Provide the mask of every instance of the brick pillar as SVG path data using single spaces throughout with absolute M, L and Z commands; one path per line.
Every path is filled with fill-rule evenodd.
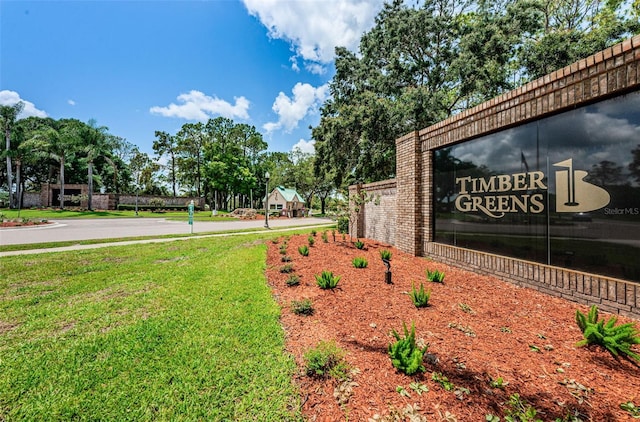
M 422 162 L 421 145 L 418 132 L 414 131 L 396 140 L 396 178 L 397 188 L 396 211 L 396 246 L 404 252 L 417 256 L 422 255 L 422 233 L 423 229 L 422 212 Z
M 435 217 L 434 212 L 434 182 L 433 177 L 434 173 L 433 156 L 434 155 L 433 150 L 429 149 L 429 150 L 422 152 L 422 174 L 421 178 L 422 182 L 422 240 L 422 256 L 426 251 L 426 247 L 423 243 L 432 242 L 434 238 L 434 221 Z

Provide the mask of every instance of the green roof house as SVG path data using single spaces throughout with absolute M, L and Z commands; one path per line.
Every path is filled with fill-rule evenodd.
M 277 212 L 279 215 L 291 217 L 298 217 L 304 215 L 304 199 L 295 189 L 278 186 L 269 193 L 268 201 L 269 210 L 271 214 Z

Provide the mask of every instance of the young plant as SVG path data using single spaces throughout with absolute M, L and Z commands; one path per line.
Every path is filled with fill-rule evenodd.
M 309 246 L 313 246 L 315 242 L 315 240 L 313 236 L 309 236 L 308 239 Z
M 439 270 L 434 270 L 432 271 L 428 269 L 426 271 L 427 280 L 431 282 L 443 283 L 445 275 L 444 272 L 440 272 Z
M 317 232 L 315 229 L 311 231 L 311 235 L 315 237 L 317 233 Z
M 616 358 L 621 356 L 630 360 L 635 360 L 640 362 L 640 355 L 632 351 L 631 348 L 634 344 L 640 344 L 640 332 L 635 327 L 633 323 L 629 323 L 616 326 L 617 317 L 613 316 L 608 320 L 598 320 L 598 309 L 596 305 L 593 305 L 587 315 L 582 314 L 578 309 L 576 312 L 576 322 L 583 334 L 584 338 L 575 345 L 578 347 L 592 345 L 597 345 L 603 347 Z
M 305 245 L 303 245 L 298 248 L 298 252 L 303 256 L 308 256 L 309 254 L 309 247 Z
M 356 268 L 366 268 L 368 264 L 368 261 L 363 257 L 355 257 L 352 261 L 353 266 Z
M 415 333 L 415 326 L 412 322 L 411 332 L 407 328 L 406 323 L 403 322 L 404 338 L 393 329 L 392 334 L 396 341 L 388 346 L 388 352 L 391 358 L 394 367 L 407 375 L 412 375 L 418 372 L 424 372 L 425 368 L 423 364 L 423 357 L 429 346 L 427 345 L 421 348 L 416 344 Z
M 324 243 L 328 243 L 328 236 L 326 231 L 324 231 L 321 236 L 322 240 Z
M 287 246 L 288 245 L 284 244 L 280 246 L 279 251 L 281 255 L 286 255 L 287 253 Z
M 361 250 L 363 249 L 365 245 L 364 242 L 360 241 L 361 240 L 356 240 L 356 242 L 354 242 L 354 246 L 358 249 Z
M 284 262 L 291 262 L 291 257 L 287 255 L 283 255 L 281 258 L 281 261 Z
M 296 286 L 300 284 L 300 279 L 298 275 L 292 274 L 291 274 L 285 282 L 286 285 L 290 287 Z
M 415 286 L 412 282 L 412 290 L 409 295 L 414 305 L 418 308 L 427 307 L 430 299 L 431 290 L 425 291 L 423 282 L 421 284 L 419 290 L 416 290 Z
M 291 264 L 286 264 L 280 268 L 280 272 L 283 273 L 289 273 L 293 272 L 293 265 Z
M 640 418 L 640 407 L 635 405 L 633 401 L 627 401 L 629 402 L 622 403 L 620 404 L 620 408 L 630 413 L 633 418 Z
M 291 304 L 291 308 L 294 313 L 298 315 L 311 315 L 314 313 L 314 309 L 312 303 L 310 299 L 304 299 L 301 301 L 292 300 Z
M 524 400 L 522 400 L 519 394 L 515 393 L 510 396 L 509 403 L 510 408 L 505 411 L 505 420 L 509 422 L 542 422 L 542 420 L 536 418 L 537 410 Z
M 385 260 L 391 260 L 392 256 L 392 252 L 391 251 L 386 249 L 382 249 L 381 251 L 380 249 L 380 255 L 381 259 Z
M 441 373 L 439 372 L 434 372 L 432 375 L 432 380 L 440 384 L 445 391 L 453 391 L 455 387 L 453 383 L 448 380 L 448 378 Z
M 333 240 L 334 244 L 336 241 L 336 231 L 334 230 L 331 231 Z
M 308 350 L 303 357 L 305 363 L 306 375 L 323 378 L 328 376 L 340 380 L 346 379 L 349 374 L 349 367 L 344 359 L 345 355 L 345 351 L 339 348 L 334 341 L 320 341 L 316 347 Z
M 315 275 L 316 281 L 318 286 L 322 289 L 332 289 L 336 287 L 338 283 L 342 276 L 334 276 L 332 272 L 324 270 L 320 275 Z

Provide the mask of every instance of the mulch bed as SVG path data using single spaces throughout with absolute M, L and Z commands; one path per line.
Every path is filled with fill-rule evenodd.
M 287 250 L 294 272 L 301 280 L 300 286 L 288 287 L 284 281 L 290 276 L 279 271 L 283 264 L 279 250 L 285 239 L 269 243 L 266 274 L 274 296 L 282 308 L 281 320 L 286 333 L 286 346 L 301 369 L 295 379 L 303 399 L 302 412 L 311 421 L 423 420 L 430 421 L 484 421 L 487 414 L 494 414 L 504 420 L 511 396 L 516 393 L 537 411 L 537 418 L 543 420 L 622 421 L 633 420 L 630 413 L 619 407 L 630 400 L 640 407 L 640 368 L 626 360 L 617 360 L 599 348 L 575 347 L 582 335 L 575 322 L 575 309 L 587 312 L 587 307 L 504 282 L 495 278 L 476 274 L 423 258 L 411 256 L 385 244 L 365 239 L 365 250 L 359 250 L 337 233 L 335 242 L 330 231 L 328 243 L 323 242 L 319 231 L 307 258 L 298 254 L 298 246 L 308 244 L 308 234 L 289 237 Z M 386 348 L 392 341 L 391 330 L 402 332 L 403 323 L 415 324 L 417 337 L 429 345 L 425 373 L 412 376 L 401 374 L 392 365 Z M 334 340 L 346 353 L 346 361 L 356 370 L 349 381 L 342 383 L 330 378 L 313 378 L 305 375 L 303 354 L 323 341 Z M 422 282 L 432 291 L 429 307 L 417 309 L 406 293 Z M 327 269 L 342 277 L 336 289 L 325 291 L 317 287 L 314 275 Z M 298 316 L 291 311 L 291 300 L 311 299 L 315 313 L 310 316 Z M 392 284 L 385 284 L 384 267 L 379 254 L 382 248 L 392 250 Z M 444 271 L 444 283 L 429 283 L 425 276 L 426 269 Z M 454 387 L 450 392 L 432 378 L 433 373 L 447 378 Z M 364 269 L 353 268 L 352 261 L 356 256 L 365 257 L 370 265 Z M 429 390 L 418 395 L 409 385 L 419 382 Z M 492 386 L 490 380 L 503 379 L 502 388 Z M 618 323 L 635 322 L 621 316 Z M 567 419 L 570 414 L 580 419 Z M 611 316 L 602 312 L 601 317 Z

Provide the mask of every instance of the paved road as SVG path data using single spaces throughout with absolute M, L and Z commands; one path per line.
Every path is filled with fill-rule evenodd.
M 48 225 L 30 227 L 10 228 L 0 228 L 0 245 L 30 244 L 63 241 L 75 241 L 93 239 L 99 239 L 176 234 L 190 234 L 190 227 L 186 222 L 170 221 L 160 218 L 127 218 L 125 219 L 77 219 L 57 220 Z M 193 233 L 200 233 L 261 228 L 264 228 L 264 220 L 239 220 L 224 222 L 203 222 L 195 221 L 193 227 Z M 274 229 L 285 227 L 330 224 L 332 220 L 309 217 L 311 218 L 287 219 L 277 219 L 269 221 L 269 226 Z

